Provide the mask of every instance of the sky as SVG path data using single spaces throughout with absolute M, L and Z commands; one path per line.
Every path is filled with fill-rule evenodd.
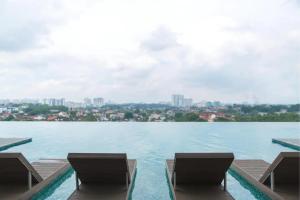
M 0 0 L 0 99 L 29 98 L 58 98 L 63 97 L 69 100 L 81 100 L 86 97 L 101 97 L 117 102 L 150 102 L 171 101 L 171 94 L 182 94 L 197 101 L 247 102 L 266 103 L 300 103 L 300 0 L 211 0 L 207 1 L 191 0 L 45 0 Z

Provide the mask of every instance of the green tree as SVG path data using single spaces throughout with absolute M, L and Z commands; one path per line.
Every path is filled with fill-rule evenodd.
M 125 112 L 125 114 L 124 118 L 127 119 L 132 119 L 133 117 L 133 113 L 128 111 L 129 112 Z
M 3 120 L 5 121 L 13 121 L 15 119 L 13 115 L 10 115 Z
M 227 118 L 219 117 L 217 118 L 213 121 L 218 122 L 228 122 L 233 121 Z
M 196 122 L 205 121 L 200 119 L 199 120 L 199 116 L 198 114 L 193 112 L 189 113 L 185 113 L 177 112 L 179 113 L 175 113 L 174 121 L 175 120 L 177 122 Z
M 64 106 L 51 106 L 39 104 L 29 104 L 27 108 L 24 109 L 24 112 L 29 114 L 30 115 L 48 114 L 51 113 L 51 110 L 57 110 L 58 112 L 62 111 L 63 112 L 67 112 L 68 110 L 68 108 Z
M 88 113 L 87 115 L 82 118 L 82 121 L 97 121 L 97 119 L 92 113 Z
M 296 113 L 280 113 L 282 114 L 270 113 L 272 114 L 260 115 L 255 114 L 253 115 L 237 115 L 236 117 L 236 121 L 247 122 L 300 122 L 300 115 Z

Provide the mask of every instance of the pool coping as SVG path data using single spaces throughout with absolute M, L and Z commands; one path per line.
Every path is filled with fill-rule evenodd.
M 2 138 L 3 139 L 15 139 L 18 141 L 8 143 L 8 144 L 1 146 L 0 147 L 0 151 L 3 151 L 13 147 L 17 146 L 31 142 L 32 142 L 32 138 Z M 1 137 L 0 139 L 1 140 Z
M 272 141 L 274 143 L 276 143 L 289 148 L 300 151 L 300 146 L 297 144 L 291 143 L 293 142 L 285 141 L 287 139 L 283 138 L 273 138 Z

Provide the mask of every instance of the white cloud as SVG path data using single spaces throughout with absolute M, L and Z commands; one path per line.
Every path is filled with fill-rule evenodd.
M 44 1 L 32 0 L 24 2 L 12 0 L 1 0 L 0 5 L 0 84 L 2 89 L 0 98 L 46 97 L 63 97 L 80 100 L 85 96 L 100 96 L 122 102 L 129 101 L 152 101 L 168 100 L 171 93 L 182 93 L 197 100 L 250 101 L 253 96 L 262 102 L 279 103 L 288 103 L 299 102 L 300 48 L 300 9 L 298 1 L 271 0 L 259 1 L 216 0 L 205 2 L 193 0 L 182 1 L 176 0 L 145 0 L 141 1 L 131 0 L 127 1 L 113 0 L 91 1 L 75 0 Z

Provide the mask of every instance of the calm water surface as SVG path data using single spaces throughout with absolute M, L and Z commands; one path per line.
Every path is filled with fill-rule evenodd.
M 6 150 L 8 152 L 14 151 L 21 152 L 32 162 L 41 158 L 66 158 L 68 152 L 126 152 L 129 158 L 135 158 L 138 160 L 136 182 L 132 194 L 132 200 L 170 200 L 168 184 L 165 173 L 165 159 L 174 157 L 174 152 L 234 152 L 236 159 L 251 158 L 262 159 L 272 162 L 279 152 L 284 151 L 294 151 L 290 149 L 271 142 L 271 138 L 286 137 L 300 137 L 300 123 L 133 123 L 125 123 L 61 122 L 0 122 L 0 137 L 33 137 L 33 142 Z M 53 188 L 46 194 L 38 199 L 64 200 L 70 195 L 75 188 L 75 183 L 74 174 L 70 174 L 59 186 Z M 250 199 L 264 199 L 252 189 L 250 189 L 230 175 L 228 177 L 228 191 L 237 199 L 245 200 Z

